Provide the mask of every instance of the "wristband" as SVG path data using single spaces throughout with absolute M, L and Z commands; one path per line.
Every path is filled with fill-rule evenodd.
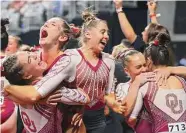
M 150 18 L 155 17 L 160 17 L 162 15 L 160 14 L 149 14 Z
M 123 12 L 122 7 L 117 9 L 116 10 L 117 13 Z

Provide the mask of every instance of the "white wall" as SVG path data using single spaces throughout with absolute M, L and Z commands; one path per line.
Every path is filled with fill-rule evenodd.
M 162 16 L 158 19 L 160 23 L 161 24 L 168 28 L 168 29 L 170 32 L 172 40 L 173 41 L 179 42 L 186 41 L 186 33 L 185 35 L 183 34 L 175 34 L 173 33 L 174 27 L 174 22 L 175 12 L 176 2 L 174 1 L 158 1 L 158 8 L 157 13 L 160 13 L 161 15 Z M 186 9 L 185 8 L 185 12 L 182 13 L 186 13 Z M 186 28 L 186 27 L 183 26 L 183 28 Z

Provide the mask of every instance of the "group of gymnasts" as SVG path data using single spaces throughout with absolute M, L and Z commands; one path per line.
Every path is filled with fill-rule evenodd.
M 157 7 L 156 2 L 152 1 L 147 2 L 151 22 L 142 33 L 142 38 L 135 33 L 126 16 L 122 8 L 123 0 L 114 0 L 116 10 L 121 28 L 126 38 L 130 44 L 130 48 L 123 45 L 115 46 L 112 54 L 102 52 L 109 41 L 109 29 L 106 21 L 96 17 L 96 15 L 89 7 L 82 12 L 82 18 L 84 21 L 81 28 L 69 24 L 63 19 L 58 17 L 52 18 L 45 22 L 40 29 L 39 40 L 40 48 L 33 51 L 20 51 L 9 55 L 3 54 L 8 44 L 8 36 L 5 25 L 9 22 L 5 19 L 1 20 L 1 129 L 2 133 L 15 133 L 17 130 L 17 112 L 18 108 L 24 127 L 21 133 L 104 133 L 106 128 L 105 111 L 106 107 L 125 118 L 126 123 L 137 133 L 165 133 L 174 132 L 181 133 L 186 131 L 186 83 L 184 79 L 186 76 L 186 68 L 179 66 L 176 67 L 172 66 L 170 49 L 171 39 L 169 32 L 166 27 L 158 23 L 156 12 Z M 130 77 L 130 81 L 115 85 L 115 61 L 119 59 L 122 63 L 124 72 Z M 62 52 L 62 48 L 74 37 L 78 37 L 80 47 L 76 49 L 68 49 Z

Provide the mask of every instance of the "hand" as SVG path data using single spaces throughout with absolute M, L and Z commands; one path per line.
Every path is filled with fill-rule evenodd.
M 11 84 L 9 82 L 5 77 L 1 77 L 1 92 L 4 92 L 4 89 Z
M 48 97 L 46 103 L 47 101 L 47 104 L 55 106 L 56 104 L 57 106 L 57 103 L 61 101 L 61 99 L 62 95 L 61 90 L 58 90 L 53 93 Z
M 168 67 L 166 68 L 157 69 L 153 72 L 155 72 L 157 76 L 156 77 L 156 82 L 157 82 L 159 86 L 161 86 L 165 83 L 166 85 L 168 77 L 171 75 L 171 72 L 169 68 Z
M 151 0 L 147 2 L 147 4 L 150 14 L 154 14 L 155 13 L 157 8 L 157 3 L 153 0 Z
M 113 0 L 114 4 L 115 4 L 115 8 L 118 9 L 123 7 L 122 1 L 123 2 L 122 0 Z
M 72 119 L 71 124 L 71 125 L 80 127 L 82 123 L 82 118 L 83 114 L 81 113 L 78 113 L 74 114 L 74 115 Z
M 113 111 L 117 113 L 122 114 L 126 111 L 127 107 L 126 108 L 126 103 L 122 103 L 121 101 L 114 101 L 112 108 Z
M 136 83 L 137 81 L 140 85 L 141 86 L 145 84 L 147 82 L 155 82 L 156 81 L 155 77 L 156 79 L 156 74 L 153 72 L 147 72 L 145 73 L 141 73 L 140 75 L 136 76 L 135 81 Z
M 104 114 L 105 116 L 109 115 L 110 111 L 108 106 L 106 104 L 104 110 Z
M 126 89 L 119 86 L 120 87 L 117 87 L 116 91 L 115 89 L 116 100 L 121 100 L 125 98 L 127 96 Z

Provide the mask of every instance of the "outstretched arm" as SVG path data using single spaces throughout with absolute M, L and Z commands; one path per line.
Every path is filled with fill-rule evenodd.
M 41 95 L 37 92 L 33 86 L 24 86 L 8 85 L 10 86 L 6 86 L 4 89 L 4 91 L 10 94 L 10 96 L 11 94 L 13 99 L 11 99 L 16 101 L 14 102 L 17 102 L 20 103 L 14 99 L 18 99 L 26 104 L 30 104 L 34 103 L 40 99 L 41 97 Z
M 25 104 L 22 100 L 18 99 L 15 97 L 11 95 L 7 95 L 8 98 L 13 101 L 17 104 L 19 104 L 22 105 L 20 104 L 24 105 Z
M 158 73 L 157 74 L 157 81 L 160 85 L 164 82 L 166 82 L 166 81 L 171 74 L 180 76 L 184 78 L 186 78 L 186 67 L 184 66 L 179 66 L 171 67 L 172 66 L 158 69 L 157 68 L 154 72 Z
M 70 105 L 84 105 L 89 103 L 90 101 L 89 97 L 83 90 L 79 89 L 70 89 L 65 87 L 61 87 L 61 89 L 57 91 L 53 94 L 48 97 L 47 99 L 47 103 L 51 104 L 52 105 L 57 105 L 58 101 L 59 102 Z
M 61 102 L 65 104 L 72 105 L 84 105 L 89 103 L 90 101 L 89 97 L 83 90 L 79 89 L 74 89 L 63 87 L 61 89 L 56 91 L 49 96 L 48 96 L 45 98 L 38 101 L 38 103 L 45 104 L 57 105 L 58 102 Z M 25 102 L 17 98 L 10 94 L 7 94 L 6 96 L 13 101 L 18 104 L 23 105 L 25 104 Z
M 73 71 L 74 65 L 71 61 L 71 58 L 68 56 L 64 56 L 59 59 L 46 76 L 45 76 L 34 86 L 21 86 L 9 85 L 5 87 L 5 91 L 6 91 L 15 97 L 25 102 L 25 104 L 31 104 L 36 102 L 42 98 L 43 98 L 56 89 L 63 80 L 66 79 L 68 80 Z
M 182 76 L 185 78 L 186 78 L 186 67 L 184 66 L 179 66 L 175 67 L 168 67 L 169 70 L 170 68 L 170 73 L 173 74 L 177 75 Z

